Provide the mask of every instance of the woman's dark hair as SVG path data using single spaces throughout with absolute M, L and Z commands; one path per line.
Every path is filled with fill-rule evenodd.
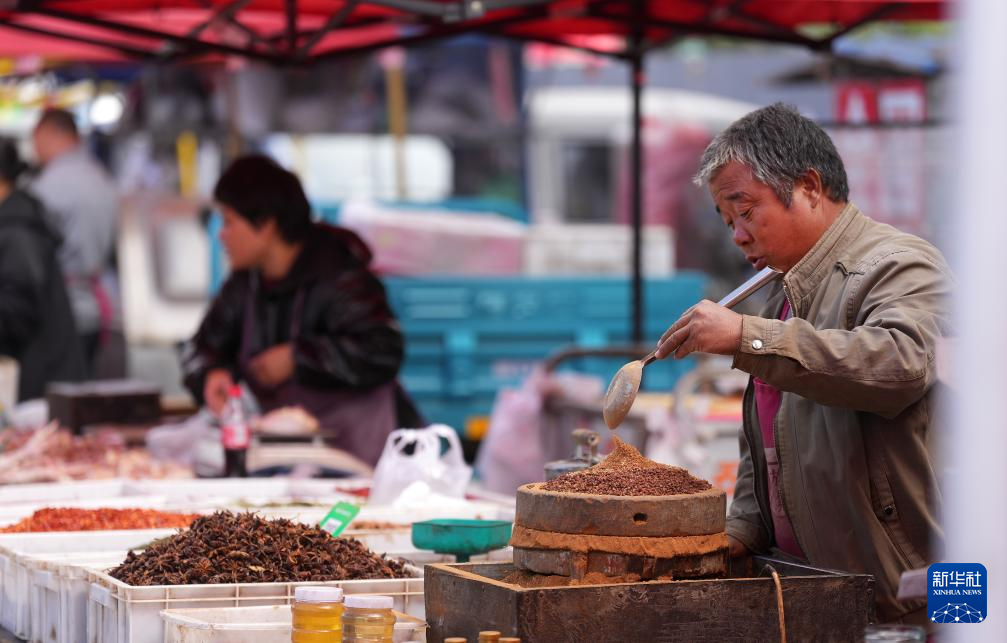
M 0 180 L 13 184 L 27 167 L 20 157 L 16 143 L 10 139 L 0 138 Z
M 284 240 L 291 243 L 303 241 L 309 234 L 312 228 L 311 209 L 300 182 L 294 174 L 286 170 L 270 158 L 263 155 L 248 155 L 236 159 L 227 169 L 219 179 L 214 190 L 214 198 L 219 202 L 233 209 L 256 227 L 260 227 L 271 219 L 275 221 L 279 233 Z

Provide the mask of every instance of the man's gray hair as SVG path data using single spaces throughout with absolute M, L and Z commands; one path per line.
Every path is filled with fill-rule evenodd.
M 779 103 L 748 113 L 714 138 L 701 157 L 700 167 L 693 181 L 698 185 L 706 184 L 728 163 L 736 161 L 750 168 L 756 179 L 769 186 L 786 206 L 790 207 L 795 181 L 813 168 L 821 177 L 825 194 L 833 201 L 843 203 L 849 199 L 849 187 L 844 165 L 832 141 L 823 129 L 811 120 L 801 115 L 792 107 Z

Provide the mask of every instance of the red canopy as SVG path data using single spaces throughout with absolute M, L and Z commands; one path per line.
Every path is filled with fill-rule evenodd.
M 951 0 L 0 0 L 0 56 L 33 48 L 38 56 L 52 52 L 57 39 L 81 46 L 79 58 L 99 49 L 115 56 L 157 60 L 174 60 L 220 54 L 234 55 L 281 64 L 301 64 L 398 45 L 417 44 L 464 33 L 480 33 L 585 48 L 583 36 L 602 34 L 625 37 L 622 50 L 601 52 L 629 60 L 633 102 L 632 173 L 634 177 L 633 202 L 633 340 L 642 340 L 641 197 L 642 157 L 640 127 L 643 57 L 649 49 L 679 35 L 703 34 L 792 43 L 827 49 L 835 38 L 867 22 L 878 20 L 935 20 L 942 17 L 942 8 Z M 828 35 L 815 40 L 797 28 L 812 23 L 829 25 Z
M 567 45 L 578 36 L 594 34 L 637 35 L 643 49 L 682 34 L 711 34 L 827 47 L 833 37 L 872 20 L 940 20 L 946 0 L 627 0 L 17 0 L 0 0 L 0 55 L 36 54 L 51 57 L 133 58 L 174 60 L 217 54 L 239 55 L 271 62 L 301 64 L 325 58 L 362 52 L 397 44 L 414 44 L 467 32 L 475 32 Z M 828 39 L 813 40 L 795 29 L 807 23 L 829 24 L 835 28 Z

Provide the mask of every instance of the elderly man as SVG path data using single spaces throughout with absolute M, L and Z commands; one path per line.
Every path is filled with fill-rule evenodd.
M 951 274 L 940 252 L 921 239 L 871 220 L 849 201 L 846 171 L 833 143 L 820 127 L 780 103 L 746 115 L 715 138 L 703 155 L 696 182 L 707 182 L 719 213 L 737 245 L 757 270 L 769 265 L 785 274 L 772 286 L 762 316 L 744 316 L 705 300 L 688 311 L 661 337 L 659 358 L 702 352 L 734 356 L 733 366 L 752 375 L 745 397 L 740 468 L 727 526 L 732 556 L 775 550 L 823 567 L 873 574 L 876 579 L 877 612 L 882 621 L 927 622 L 924 602 L 902 603 L 895 598 L 901 572 L 931 563 L 943 537 L 936 513 L 939 499 L 930 447 L 934 424 L 935 346 L 948 325 Z
M 111 266 L 120 207 L 118 191 L 110 176 L 83 146 L 73 116 L 65 110 L 49 109 L 42 114 L 33 132 L 33 141 L 37 158 L 44 168 L 30 187 L 45 207 L 51 225 L 63 238 L 59 257 L 88 369 L 92 374 L 103 331 L 108 331 L 114 317 L 116 305 L 102 282 L 103 274 Z

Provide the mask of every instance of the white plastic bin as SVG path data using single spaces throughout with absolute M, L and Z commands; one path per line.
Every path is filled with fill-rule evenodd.
M 291 608 L 288 604 L 265 607 L 211 608 L 203 609 L 171 609 L 160 612 L 164 623 L 164 643 L 246 643 L 250 641 L 257 643 L 289 643 L 291 635 Z M 409 641 L 426 641 L 426 623 L 421 619 L 397 612 L 393 641 L 397 643 Z
M 103 572 L 90 572 L 91 585 L 89 592 L 87 623 L 88 641 L 92 643 L 161 643 L 165 640 L 160 617 L 161 610 L 223 607 L 251 607 L 290 604 L 297 586 L 323 585 L 343 588 L 345 594 L 371 594 L 392 596 L 395 601 L 395 609 L 419 618 L 424 617 L 424 603 L 422 570 L 411 568 L 416 577 L 405 579 L 338 581 L 322 583 L 267 583 L 191 585 L 129 586 Z
M 121 563 L 126 557 L 126 551 L 108 552 L 79 552 L 26 557 L 25 562 L 29 570 L 28 574 L 30 587 L 29 602 L 29 640 L 60 643 L 84 643 L 86 639 L 86 622 L 88 591 L 90 583 L 87 573 L 89 569 L 107 569 Z
M 114 549 L 126 550 L 141 547 L 154 540 L 175 533 L 175 529 L 156 529 L 152 530 L 132 530 L 108 531 L 0 534 L 0 583 L 2 590 L 0 597 L 0 625 L 20 638 L 28 638 L 30 613 L 29 608 L 30 583 L 27 557 L 45 554 L 56 554 L 80 551 L 100 551 Z

